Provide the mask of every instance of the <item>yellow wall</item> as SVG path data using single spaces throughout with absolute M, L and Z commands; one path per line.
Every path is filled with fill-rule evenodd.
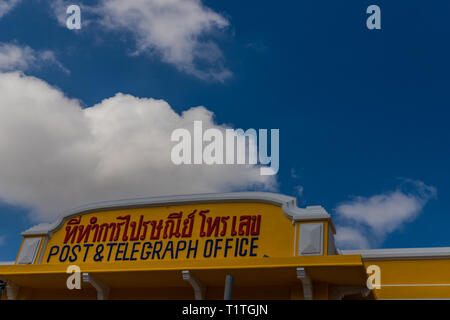
M 366 268 L 370 265 L 379 265 L 381 273 L 381 289 L 377 289 L 373 291 L 377 299 L 450 299 L 450 259 L 423 259 L 421 260 L 377 260 L 364 262 Z
M 193 299 L 193 291 L 189 284 L 181 279 L 179 273 L 173 278 L 176 284 L 166 286 L 166 282 L 158 287 L 127 286 L 132 279 L 138 284 L 141 271 L 173 269 L 175 264 L 180 270 L 193 265 L 204 268 L 203 277 L 214 269 L 230 267 L 238 273 L 260 259 L 268 262 L 267 268 L 274 261 L 280 261 L 286 258 L 299 259 L 299 266 L 308 266 L 308 261 L 314 261 L 315 270 L 311 274 L 315 276 L 314 299 L 328 299 L 329 289 L 333 284 L 346 285 L 345 278 L 340 278 L 337 269 L 330 269 L 334 262 L 338 266 L 338 260 L 330 263 L 332 256 L 327 256 L 328 246 L 328 233 L 333 231 L 328 220 L 292 222 L 278 206 L 261 203 L 213 203 L 204 204 L 169 206 L 95 212 L 69 219 L 53 234 L 45 247 L 45 236 L 41 236 L 41 244 L 35 261 L 36 265 L 43 250 L 42 268 L 65 268 L 70 265 L 79 265 L 83 271 L 87 268 L 92 272 L 118 272 L 124 277 L 118 284 L 121 288 L 112 289 L 110 299 Z M 364 268 L 377 264 L 381 269 L 381 289 L 375 289 L 370 297 L 381 299 L 450 299 L 450 259 L 382 260 L 364 261 Z M 234 299 L 303 299 L 302 283 L 292 274 L 279 276 L 272 272 L 270 281 L 265 275 L 265 266 L 244 278 L 245 286 L 241 278 L 235 285 Z M 48 282 L 49 286 L 37 289 L 31 285 L 21 287 L 19 297 L 23 299 L 95 299 L 97 292 L 88 284 L 82 290 L 68 291 L 64 285 L 68 275 L 59 271 L 59 275 Z M 297 257 L 300 224 L 323 222 L 323 257 Z M 129 216 L 127 239 L 123 239 L 125 223 L 117 240 L 110 240 L 110 233 L 103 242 L 103 237 L 94 241 L 94 236 L 100 225 L 127 221 L 117 218 Z M 159 239 L 150 239 L 151 224 L 147 224 L 146 237 L 130 240 L 133 220 L 139 227 L 140 221 L 152 221 L 163 222 Z M 236 219 L 235 227 L 238 233 L 241 216 L 249 216 L 261 218 L 258 234 L 232 235 L 231 230 L 234 215 Z M 207 299 L 223 299 L 224 274 L 217 279 L 203 278 L 210 282 L 207 292 Z M 202 210 L 210 210 L 203 214 L 213 223 L 217 217 L 229 217 L 228 220 L 218 219 L 218 234 L 201 236 L 202 217 L 198 214 Z M 163 238 L 168 216 L 173 213 L 181 213 L 180 233 Z M 66 237 L 67 231 L 82 225 L 98 225 L 97 229 L 92 228 L 86 242 L 84 237 Z M 188 215 L 196 210 L 191 236 L 182 237 L 183 223 Z M 192 245 L 197 247 L 196 256 L 187 256 L 187 248 L 181 249 L 180 241 L 192 241 Z M 360 265 L 346 271 L 349 279 L 358 279 L 357 272 L 365 272 L 359 257 Z M 29 283 L 41 283 L 37 270 L 35 275 L 28 279 Z M 153 252 L 155 248 L 162 248 L 157 254 Z M 23 266 L 15 266 L 19 273 Z M 225 250 L 226 242 L 232 247 Z M 203 230 L 207 231 L 208 219 Z M 211 247 L 211 256 L 206 249 Z M 222 233 L 226 221 L 227 229 Z M 178 220 L 173 218 L 175 227 Z M 124 260 L 133 257 L 137 260 Z M 116 281 L 109 278 L 108 283 Z M 236 243 L 240 246 L 236 252 Z M 9 276 L 14 277 L 14 271 Z
M 117 217 L 130 215 L 130 222 L 135 221 L 138 225 L 142 214 L 144 222 L 149 220 L 162 221 L 165 227 L 168 215 L 175 212 L 183 212 L 182 222 L 190 212 L 197 210 L 194 220 L 192 237 L 181 237 L 163 238 L 164 226 L 159 239 L 155 240 L 150 239 L 150 224 L 147 225 L 147 232 L 144 240 L 139 239 L 134 241 L 121 239 L 125 225 L 121 225 L 121 233 L 118 241 L 110 241 L 109 233 L 105 240 L 93 241 L 95 232 L 92 228 L 87 243 L 83 239 L 77 244 L 77 236 L 72 244 L 72 238 L 65 244 L 66 228 L 73 228 L 75 225 L 68 225 L 70 220 L 66 221 L 62 228 L 53 234 L 46 247 L 42 264 L 68 263 L 80 265 L 84 263 L 121 263 L 123 259 L 135 258 L 135 264 L 148 263 L 152 260 L 169 261 L 173 260 L 232 259 L 238 259 L 242 257 L 288 257 L 293 256 L 294 237 L 294 227 L 290 219 L 285 216 L 281 208 L 272 205 L 256 203 L 231 203 L 227 204 L 213 204 L 174 206 L 109 211 L 99 212 L 82 215 L 80 225 L 87 226 L 93 217 L 97 218 L 96 224 L 100 225 L 104 223 L 121 222 Z M 236 229 L 239 227 L 239 218 L 246 215 L 255 216 L 261 216 L 260 231 L 258 235 L 231 235 L 231 228 L 233 216 L 237 217 Z M 215 221 L 215 217 L 230 217 L 226 220 L 227 229 L 224 235 L 220 235 L 224 224 L 220 222 L 219 235 L 215 237 L 215 232 L 209 236 L 200 237 L 202 217 L 198 214 L 200 210 L 210 210 L 205 215 Z M 225 243 L 232 247 L 225 250 Z M 131 227 L 129 225 L 127 234 L 130 235 Z M 138 251 L 131 255 L 133 248 Z M 122 243 L 118 253 L 118 243 Z M 198 249 L 189 251 L 189 247 Z M 208 224 L 205 220 L 205 231 Z

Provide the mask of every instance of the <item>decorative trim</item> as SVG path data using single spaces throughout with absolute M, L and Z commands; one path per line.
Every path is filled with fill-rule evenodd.
M 294 230 L 294 238 L 293 251 L 294 249 L 293 253 L 293 256 L 296 256 L 296 252 L 297 236 L 297 223 L 294 222 L 295 225 Z
M 89 283 L 96 289 L 97 293 L 97 300 L 107 300 L 109 296 L 110 290 L 111 289 L 107 286 L 105 284 L 88 273 L 83 273 L 83 282 L 85 282 Z
M 44 253 L 46 249 L 49 238 L 48 234 L 45 238 L 44 243 L 41 250 L 38 261 L 38 264 L 41 264 L 43 259 Z
M 323 249 L 324 243 L 323 239 L 324 235 L 323 236 L 324 230 L 324 223 L 318 222 L 320 223 L 304 223 L 299 225 L 298 255 L 299 256 L 304 256 L 323 255 Z M 315 250 L 311 251 L 310 246 L 316 246 Z M 315 229 L 310 230 L 311 226 Z
M 183 270 L 182 273 L 183 280 L 189 282 L 194 290 L 195 301 L 196 300 L 204 300 L 206 296 L 206 286 L 203 284 L 191 274 L 189 270 Z
M 16 263 L 19 265 L 34 264 L 36 260 L 37 255 L 41 246 L 42 241 L 41 237 L 29 237 L 24 239 L 21 248 L 18 258 Z M 27 254 L 31 254 L 30 253 L 33 255 L 31 256 L 27 256 Z M 34 250 L 32 251 L 30 252 L 30 250 Z
M 304 299 L 305 300 L 312 300 L 313 298 L 313 285 L 312 280 L 306 272 L 305 268 L 303 267 L 297 267 L 296 270 L 297 275 L 297 279 L 301 280 L 303 289 Z
M 4 293 L 6 290 L 6 295 L 8 300 L 15 300 L 17 299 L 20 288 L 20 286 L 16 285 L 16 284 L 1 277 L 0 276 L 0 281 L 1 281 L 6 284 L 6 285 L 3 291 Z M 0 298 L 2 297 L 1 295 Z
M 236 192 L 234 193 L 215 193 L 205 194 L 183 195 L 145 198 L 96 203 L 84 206 L 71 210 L 59 217 L 56 222 L 52 223 L 39 224 L 23 232 L 21 236 L 42 235 L 49 235 L 59 229 L 63 225 L 66 220 L 77 216 L 100 211 L 152 207 L 158 207 L 172 205 L 179 205 L 211 203 L 236 202 L 258 202 L 272 204 L 281 207 L 285 215 L 293 221 L 328 220 L 334 229 L 330 216 L 322 206 L 309 206 L 305 208 L 297 208 L 297 198 L 274 193 L 260 192 Z
M 450 259 L 450 247 L 444 247 L 440 248 L 418 248 L 396 249 L 384 249 L 362 250 L 339 250 L 339 253 L 345 255 L 361 255 L 364 260 L 399 260 L 422 259 Z
M 334 235 L 333 236 L 332 230 L 330 226 L 328 226 L 328 230 L 327 235 L 328 233 L 327 248 L 327 254 L 330 255 L 336 255 L 337 253 L 337 252 Z
M 229 274 L 227 276 L 226 274 L 224 293 L 224 300 L 232 300 L 232 297 L 234 285 L 234 279 L 233 275 Z

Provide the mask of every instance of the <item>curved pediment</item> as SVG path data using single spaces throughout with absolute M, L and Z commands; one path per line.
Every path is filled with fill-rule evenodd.
M 95 203 L 73 209 L 63 214 L 53 223 L 45 223 L 34 226 L 22 233 L 23 236 L 47 235 L 56 231 L 68 220 L 77 216 L 95 212 L 110 210 L 132 209 L 173 205 L 179 205 L 209 203 L 249 202 L 273 204 L 282 208 L 286 216 L 294 221 L 298 221 L 322 219 L 332 219 L 322 206 L 312 206 L 304 208 L 297 208 L 297 198 L 274 193 L 262 192 L 236 192 L 234 193 L 218 193 L 156 197 L 133 199 Z

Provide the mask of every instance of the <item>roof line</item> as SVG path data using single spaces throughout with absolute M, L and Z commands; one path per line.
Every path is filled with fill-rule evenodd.
M 397 260 L 420 259 L 439 259 L 450 258 L 450 247 L 430 247 L 428 248 L 412 248 L 390 249 L 383 249 L 361 250 L 340 250 L 340 254 L 349 255 L 360 254 L 364 260 Z
M 152 207 L 157 207 L 171 205 L 181 205 L 201 203 L 243 202 L 258 202 L 272 204 L 281 207 L 285 215 L 293 221 L 297 221 L 323 219 L 331 220 L 331 217 L 322 206 L 309 206 L 305 208 L 297 208 L 297 198 L 275 193 L 263 192 L 233 192 L 231 193 L 215 193 L 168 196 L 132 199 L 115 201 L 101 202 L 87 205 L 70 210 L 64 214 L 60 215 L 58 219 L 53 223 L 46 223 L 37 225 L 23 232 L 22 236 L 41 235 L 47 235 L 52 233 L 60 228 L 66 220 L 76 216 L 100 211 Z M 333 224 L 331 223 L 334 232 L 335 230 Z

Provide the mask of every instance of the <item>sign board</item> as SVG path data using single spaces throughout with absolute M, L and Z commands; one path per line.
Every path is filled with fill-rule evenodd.
M 45 264 L 118 263 L 124 262 L 149 263 L 156 261 L 222 259 L 292 257 L 294 248 L 295 227 L 292 222 L 284 213 L 281 207 L 269 204 L 257 202 L 253 203 L 214 203 L 126 209 L 120 210 L 107 210 L 80 215 L 66 220 L 59 230 L 53 233 L 46 246 L 42 261 Z

